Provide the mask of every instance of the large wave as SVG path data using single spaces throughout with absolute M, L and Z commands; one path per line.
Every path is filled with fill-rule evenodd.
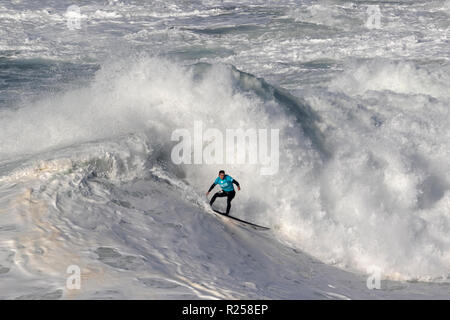
M 4 187 L 35 179 L 52 181 L 45 192 L 58 194 L 56 205 L 63 205 L 68 215 L 79 206 L 79 200 L 70 196 L 88 177 L 100 176 L 119 184 L 138 179 L 144 180 L 158 173 L 159 184 L 164 185 L 169 181 L 184 190 L 178 197 L 200 204 L 206 201 L 201 197 L 220 169 L 224 169 L 242 183 L 242 191 L 233 203 L 234 215 L 273 227 L 278 240 L 291 244 L 328 263 L 363 272 L 374 266 L 380 268 L 384 277 L 399 279 L 443 280 L 447 278 L 450 261 L 448 170 L 447 158 L 448 132 L 445 125 L 448 114 L 448 97 L 442 89 L 446 80 L 436 82 L 434 77 L 412 63 L 396 64 L 381 62 L 365 65 L 353 65 L 348 73 L 340 74 L 327 88 L 301 99 L 230 66 L 202 64 L 186 66 L 158 58 L 144 58 L 104 62 L 92 82 L 84 87 L 53 96 L 33 104 L 0 111 L 2 180 Z M 175 166 L 170 159 L 172 131 L 181 128 L 193 131 L 194 121 L 202 121 L 204 126 L 224 131 L 230 128 L 280 129 L 280 161 L 278 174 L 269 176 L 259 175 L 259 165 L 212 165 L 202 164 Z M 92 229 L 106 217 L 97 215 L 74 218 L 80 228 Z M 392 75 L 389 86 L 379 79 L 387 74 Z M 118 221 L 104 203 L 111 222 Z M 86 199 L 87 213 L 95 212 Z M 54 183 L 62 189 L 49 187 Z

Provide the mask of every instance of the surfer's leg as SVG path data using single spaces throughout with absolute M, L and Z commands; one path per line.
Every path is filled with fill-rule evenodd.
M 215 193 L 210 201 L 210 205 L 212 205 L 218 196 L 219 197 L 225 197 L 226 195 L 225 193 L 220 191 L 220 192 Z
M 231 202 L 232 200 L 235 196 L 235 191 L 231 191 L 227 193 L 227 205 L 226 214 L 228 215 L 230 211 L 231 207 Z

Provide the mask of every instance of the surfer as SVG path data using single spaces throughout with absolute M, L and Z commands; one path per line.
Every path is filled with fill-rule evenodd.
M 235 184 L 240 192 L 240 186 L 238 182 L 230 176 L 225 174 L 225 170 L 220 170 L 219 175 L 211 186 L 206 194 L 208 196 L 214 187 L 218 184 L 222 189 L 222 190 L 214 194 L 210 202 L 211 207 L 217 197 L 227 197 L 227 204 L 226 215 L 228 215 L 230 211 L 232 198 L 233 199 L 236 193 L 233 184 Z

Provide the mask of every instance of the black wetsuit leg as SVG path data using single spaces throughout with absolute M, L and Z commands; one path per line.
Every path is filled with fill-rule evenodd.
M 228 215 L 230 211 L 231 207 L 231 202 L 235 196 L 236 192 L 233 190 L 234 191 L 225 192 L 227 191 L 222 191 L 215 193 L 210 202 L 210 205 L 212 205 L 218 196 L 219 197 L 227 197 L 227 205 L 226 214 Z
M 222 191 L 217 192 L 215 193 L 210 201 L 210 205 L 212 205 L 218 196 L 219 197 L 223 197 L 227 196 L 226 192 Z
M 231 202 L 235 196 L 236 192 L 233 190 L 234 191 L 227 192 L 227 205 L 226 214 L 228 215 L 230 211 L 231 207 Z

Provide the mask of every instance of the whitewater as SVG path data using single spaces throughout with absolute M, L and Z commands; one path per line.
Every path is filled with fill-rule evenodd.
M 296 1 L 284 0 L 100 1 L 0 0 L 0 299 L 441 299 L 450 299 L 450 22 L 450 1 Z M 273 175 L 260 175 L 260 164 L 174 164 L 170 156 L 175 143 L 170 135 L 177 129 L 193 130 L 195 121 L 217 130 L 258 128 L 279 130 L 279 171 Z M 210 211 L 205 193 L 222 168 L 238 180 L 242 188 L 232 202 L 232 216 L 271 228 L 265 232 L 218 217 Z M 73 266 L 80 268 L 81 287 L 75 290 L 66 284 Z M 366 22 L 373 9 L 379 9 L 380 25 L 373 29 Z M 380 288 L 368 288 L 368 278 L 380 277 Z M 74 4 L 80 10 L 72 24 Z M 216 203 L 222 210 L 226 204 L 219 198 Z

